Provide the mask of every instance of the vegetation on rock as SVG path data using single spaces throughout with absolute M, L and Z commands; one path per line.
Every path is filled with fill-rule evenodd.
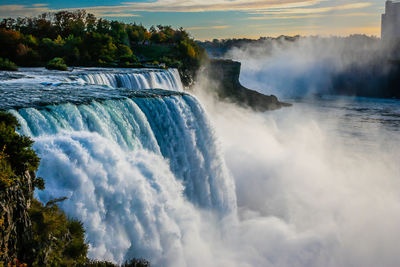
M 50 70 L 55 70 L 66 71 L 68 68 L 63 59 L 64 58 L 55 57 L 57 58 L 55 58 L 51 60 L 46 64 L 46 68 Z
M 0 70 L 11 71 L 17 71 L 18 69 L 17 65 L 11 61 L 7 59 L 4 59 L 0 57 Z

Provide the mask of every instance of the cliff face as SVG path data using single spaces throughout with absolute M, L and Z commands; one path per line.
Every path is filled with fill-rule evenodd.
M 241 63 L 230 60 L 222 60 L 220 59 L 216 60 L 212 60 L 204 67 L 203 74 L 212 81 L 212 84 L 217 84 L 210 89 L 214 91 L 220 99 L 225 99 L 230 100 L 242 106 L 250 107 L 257 111 L 261 111 L 278 109 L 285 106 L 290 106 L 290 104 L 280 102 L 275 95 L 265 95 L 253 90 L 246 88 L 240 84 L 239 80 L 241 65 Z
M 1 220 L 0 227 L 0 250 L 2 253 L 0 259 L 6 262 L 10 262 L 15 258 L 21 259 L 26 257 L 25 255 L 34 255 L 30 245 L 33 240 L 32 225 L 28 210 L 31 204 L 31 197 L 33 193 L 32 178 L 31 174 L 27 171 L 22 175 L 22 179 L 16 180 L 12 186 L 0 191 L 0 216 Z M 23 255 L 19 255 L 19 252 L 23 252 Z

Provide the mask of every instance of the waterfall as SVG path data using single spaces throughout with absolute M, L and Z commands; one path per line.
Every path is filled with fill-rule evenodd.
M 81 77 L 86 83 L 90 84 L 105 85 L 116 88 L 124 87 L 125 88 L 138 90 L 143 89 L 155 89 L 153 88 L 168 90 L 179 91 L 183 91 L 183 87 L 177 69 L 169 69 L 167 70 L 157 70 L 136 72 L 124 73 L 105 72 L 95 73 L 84 73 Z
M 150 258 L 155 265 L 185 265 L 184 247 L 188 237 L 202 239 L 197 228 L 198 208 L 213 211 L 221 217 L 236 211 L 236 202 L 233 182 L 220 155 L 212 129 L 203 109 L 195 97 L 187 95 L 159 98 L 139 98 L 99 101 L 76 105 L 70 103 L 48 106 L 41 109 L 27 108 L 9 111 L 17 117 L 21 125 L 20 133 L 31 136 L 35 141 L 34 148 L 42 159 L 38 174 L 46 180 L 46 190 L 35 193 L 42 202 L 65 196 L 69 199 L 60 204 L 69 216 L 75 217 L 82 221 L 86 230 L 86 236 L 90 245 L 89 256 L 119 262 L 135 257 Z

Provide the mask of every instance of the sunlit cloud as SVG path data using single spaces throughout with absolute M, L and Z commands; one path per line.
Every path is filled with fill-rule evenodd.
M 324 15 L 300 15 L 296 16 L 266 16 L 250 17 L 246 19 L 253 20 L 275 20 L 280 19 L 278 20 L 285 19 L 299 19 L 318 18 L 326 16 Z
M 141 15 L 129 13 L 100 13 L 100 16 L 103 17 L 141 17 Z
M 372 5 L 370 2 L 361 2 L 357 3 L 353 3 L 344 5 L 336 6 L 323 7 L 307 8 L 294 8 L 273 10 L 257 11 L 249 14 L 306 14 L 325 13 L 337 11 L 349 10 L 356 9 L 360 9 L 368 7 Z
M 215 11 L 242 11 L 261 10 L 269 8 L 285 8 L 304 7 L 314 5 L 328 0 L 249 0 L 217 0 L 213 1 L 207 0 L 202 1 L 198 0 L 156 0 L 158 1 L 142 3 L 132 2 L 124 3 L 124 6 L 130 7 L 137 11 L 148 11 L 179 12 L 192 12 Z
M 380 27 L 373 27 L 375 26 L 367 27 L 337 27 L 335 26 L 329 27 L 318 25 L 310 25 L 308 26 L 298 26 L 284 27 L 282 28 L 278 27 L 274 28 L 273 32 L 271 32 L 267 35 L 278 36 L 283 34 L 287 35 L 292 36 L 300 34 L 300 35 L 305 36 L 316 35 L 328 37 L 326 36 L 347 36 L 353 34 L 364 34 L 372 36 L 378 36 L 380 32 Z
M 47 4 L 36 4 L 32 5 L 0 5 L 0 17 L 8 17 L 29 16 L 35 16 L 39 14 L 47 12 L 51 12 L 51 9 L 48 8 Z
M 215 25 L 213 26 L 202 26 L 188 27 L 184 29 L 189 30 L 199 30 L 216 29 L 226 29 L 231 27 L 228 25 Z
M 325 13 L 339 10 L 358 9 L 367 7 L 372 4 L 368 2 L 353 3 L 339 6 L 321 7 L 311 7 L 328 0 L 237 0 L 233 1 L 229 0 L 217 0 L 213 1 L 207 0 L 202 1 L 196 0 L 187 0 L 183 1 L 177 0 L 159 0 L 152 2 L 127 2 L 114 6 L 79 7 L 85 9 L 94 14 L 100 16 L 109 17 L 113 16 L 115 17 L 138 16 L 128 12 L 137 12 L 141 11 L 152 12 L 192 12 L 215 11 L 246 11 L 253 15 L 272 14 L 300 14 Z M 0 16 L 28 16 L 45 12 L 50 12 L 59 11 L 56 9 L 50 9 L 47 4 L 40 3 L 29 5 L 0 5 Z
M 49 5 L 46 3 L 35 3 L 37 4 L 32 4 L 33 7 L 44 7 Z
M 246 19 L 251 20 L 276 20 L 289 19 L 287 20 L 294 19 L 308 19 L 325 17 L 329 16 L 340 17 L 365 17 L 376 16 L 376 14 L 371 13 L 355 12 L 354 13 L 338 14 L 318 14 L 298 15 L 278 16 L 279 15 L 267 16 L 259 16 L 249 17 Z
M 217 0 L 213 1 L 207 0 L 202 1 L 198 0 L 158 0 L 153 2 L 125 2 L 120 5 L 108 6 L 79 7 L 99 16 L 106 16 L 111 12 L 114 14 L 121 13 L 125 14 L 119 16 L 124 16 L 130 14 L 126 12 L 136 12 L 140 11 L 153 12 L 192 12 L 215 11 L 253 11 L 269 9 L 286 8 L 296 8 L 311 6 L 328 0 L 250 0 L 237 0 L 233 1 L 227 0 Z M 0 16 L 30 16 L 34 14 L 36 15 L 42 12 L 53 12 L 58 10 L 47 8 L 47 4 L 33 4 L 31 5 L 0 5 Z

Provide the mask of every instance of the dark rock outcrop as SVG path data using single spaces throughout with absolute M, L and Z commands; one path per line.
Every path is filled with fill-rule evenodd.
M 211 82 L 210 89 L 214 91 L 220 99 L 226 100 L 227 99 L 242 106 L 246 106 L 258 111 L 272 110 L 287 106 L 291 106 L 291 104 L 280 102 L 275 95 L 265 95 L 253 90 L 251 90 L 241 85 L 239 81 L 241 65 L 242 63 L 230 60 L 212 59 L 205 67 L 202 72 Z

